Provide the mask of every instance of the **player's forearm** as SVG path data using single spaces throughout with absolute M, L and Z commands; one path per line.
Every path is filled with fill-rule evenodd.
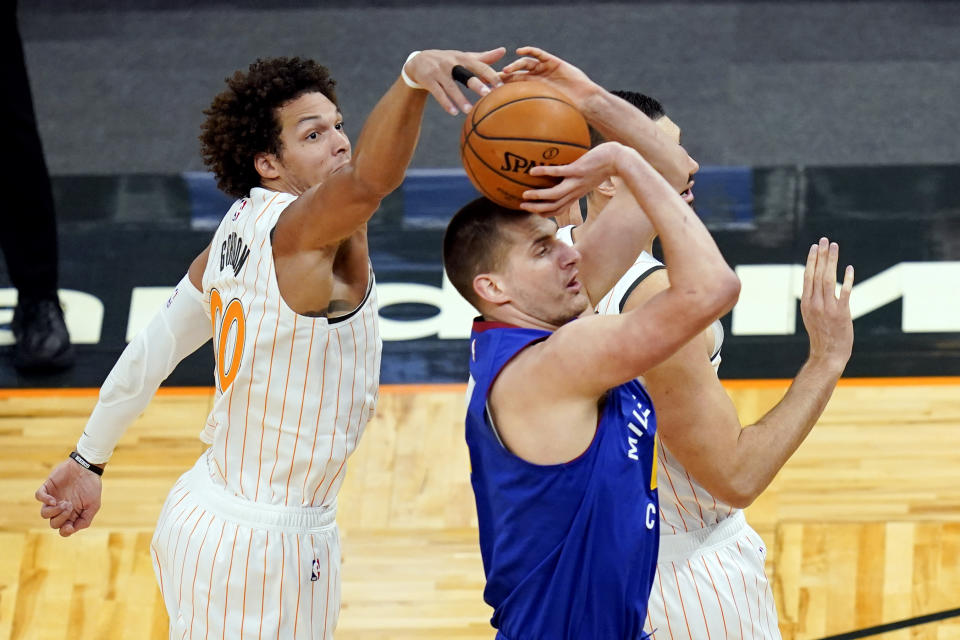
M 737 444 L 735 482 L 738 491 L 748 503 L 753 501 L 772 481 L 782 467 L 802 443 L 822 414 L 837 384 L 842 370 L 833 365 L 811 360 L 804 364 L 780 402 L 754 424 L 745 427 L 741 430 Z
M 102 464 L 108 460 L 121 436 L 146 407 L 163 381 L 180 361 L 210 339 L 211 327 L 200 292 L 184 277 L 170 299 L 126 348 L 109 374 L 101 389 L 99 399 L 77 445 L 77 451 L 91 463 Z
M 686 152 L 648 117 L 632 104 L 598 87 L 578 103 L 587 121 L 608 139 L 620 142 L 637 150 L 667 181 L 678 192 L 686 188 L 689 181 L 689 175 Z
M 418 139 L 423 108 L 428 92 L 410 89 L 402 80 L 398 80 L 376 105 L 359 136 L 351 161 L 337 170 L 323 182 L 311 188 L 298 201 L 295 215 L 282 217 L 278 227 L 278 246 L 290 241 L 295 245 L 328 246 L 336 243 L 354 233 L 374 215 L 382 199 L 401 184 Z
M 411 89 L 399 78 L 375 106 L 359 136 L 351 162 L 353 179 L 359 182 L 362 187 L 381 198 L 398 188 L 402 182 L 418 141 L 424 107 L 429 95 L 427 91 Z
M 604 215 L 592 217 L 576 229 L 576 247 L 581 253 L 580 278 L 590 298 L 592 305 L 596 305 L 617 282 L 636 260 L 638 255 L 652 242 L 653 229 L 649 220 L 628 192 L 621 192 L 616 195 L 604 209 Z
M 727 264 L 706 228 L 693 211 L 659 173 L 634 151 L 628 150 L 617 158 L 617 172 L 653 225 L 659 236 L 671 275 L 671 294 L 683 297 L 682 306 L 689 313 L 708 318 L 704 325 L 727 312 L 736 301 L 739 291 L 739 280 Z

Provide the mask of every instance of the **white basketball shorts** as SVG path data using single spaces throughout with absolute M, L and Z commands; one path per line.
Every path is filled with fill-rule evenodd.
M 340 575 L 341 553 L 334 508 L 297 508 L 255 503 L 228 493 L 210 481 L 206 455 L 202 455 L 195 466 L 179 479 L 165 501 L 151 545 L 154 567 L 170 619 L 170 640 L 201 639 L 284 638 L 299 640 L 331 640 L 340 609 Z
M 644 630 L 655 640 L 780 640 L 776 608 L 764 569 L 766 547 L 759 536 L 746 522 L 742 513 L 738 512 L 714 526 L 685 533 L 661 536 L 657 570 L 648 607 L 648 618 Z

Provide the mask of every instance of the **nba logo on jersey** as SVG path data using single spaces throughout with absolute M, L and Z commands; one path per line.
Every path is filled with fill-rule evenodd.
M 320 567 L 320 563 L 318 559 L 313 559 L 312 564 L 311 581 L 314 582 L 319 579 Z
M 237 220 L 245 206 L 248 200 L 244 199 L 241 202 L 240 206 L 234 213 L 231 220 L 235 221 Z

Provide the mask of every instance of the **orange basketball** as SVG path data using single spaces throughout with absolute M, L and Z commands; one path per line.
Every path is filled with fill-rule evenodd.
M 471 182 L 485 197 L 505 207 L 518 209 L 525 190 L 550 187 L 558 182 L 557 178 L 529 175 L 534 166 L 567 164 L 574 161 L 589 149 L 589 128 L 584 118 L 562 93 L 539 81 L 520 81 L 506 84 L 480 99 L 465 120 L 461 135 L 461 159 Z

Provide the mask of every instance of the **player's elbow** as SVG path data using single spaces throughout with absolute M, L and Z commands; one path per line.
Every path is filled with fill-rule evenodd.
M 718 274 L 713 287 L 714 296 L 712 302 L 715 306 L 716 313 L 714 317 L 722 315 L 729 311 L 737 302 L 741 288 L 741 284 L 739 279 L 735 272 L 725 264 Z
M 698 317 L 711 321 L 727 313 L 737 302 L 740 291 L 740 281 L 734 271 L 725 264 L 708 280 L 704 281 L 699 290 L 695 292 L 694 300 L 688 300 L 685 306 Z
M 727 485 L 713 492 L 714 497 L 732 507 L 739 509 L 744 509 L 750 506 L 757 498 L 762 491 L 755 490 L 747 484 L 735 483 L 727 483 Z
M 767 485 L 754 471 L 750 461 L 745 461 L 741 463 L 727 464 L 726 473 L 716 482 L 716 486 L 708 488 L 715 497 L 734 508 L 743 509 L 749 507 L 765 489 Z

